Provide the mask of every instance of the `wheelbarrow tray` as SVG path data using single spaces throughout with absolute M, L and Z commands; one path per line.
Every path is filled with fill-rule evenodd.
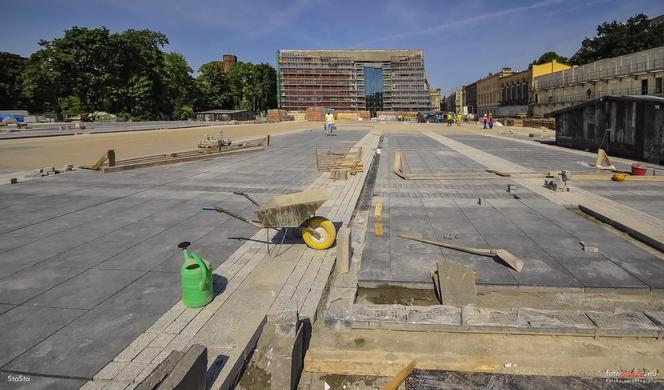
M 328 190 L 312 190 L 275 196 L 265 203 L 260 206 L 256 211 L 256 215 L 264 227 L 272 227 L 276 228 L 287 227 L 294 227 L 299 226 L 315 214 L 316 210 L 329 199 L 330 194 Z

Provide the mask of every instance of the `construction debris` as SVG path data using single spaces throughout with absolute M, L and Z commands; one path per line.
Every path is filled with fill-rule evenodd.
M 557 192 L 568 192 L 569 188 L 567 185 L 567 181 L 571 180 L 571 173 L 568 171 L 550 171 L 545 178 L 544 185 L 545 187 Z
M 223 130 L 219 130 L 218 137 L 214 137 L 207 134 L 205 134 L 204 138 L 198 143 L 198 148 L 207 151 L 214 151 L 219 152 L 223 149 L 221 148 L 232 145 L 230 140 L 225 140 L 223 136 Z
M 79 168 L 94 170 L 102 170 L 107 173 L 135 169 L 154 166 L 200 160 L 223 156 L 233 154 L 264 150 L 269 144 L 269 135 L 259 139 L 254 139 L 231 144 L 231 141 L 221 139 L 212 137 L 206 136 L 201 142 L 204 146 L 194 150 L 165 154 L 151 155 L 122 160 L 116 160 L 115 154 L 115 150 L 108 150 L 94 165 L 79 166 Z
M 599 251 L 599 249 L 597 247 L 588 245 L 583 241 L 579 241 L 580 245 L 581 244 L 583 251 L 591 253 L 598 253 Z
M 332 180 L 346 180 L 349 175 L 354 175 L 359 172 L 363 172 L 362 155 L 362 147 L 333 147 L 331 148 L 317 148 L 315 153 L 318 171 L 330 172 Z

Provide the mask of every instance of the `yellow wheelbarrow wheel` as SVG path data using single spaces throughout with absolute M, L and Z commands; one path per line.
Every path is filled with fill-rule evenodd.
M 313 249 L 322 250 L 329 248 L 335 242 L 336 236 L 336 229 L 333 223 L 327 218 L 317 216 L 309 219 L 302 224 L 303 228 L 302 232 L 303 238 L 306 244 Z M 310 229 L 317 233 L 318 237 L 309 230 Z

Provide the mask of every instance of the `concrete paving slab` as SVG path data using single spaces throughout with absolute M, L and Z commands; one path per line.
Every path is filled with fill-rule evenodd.
M 548 200 L 522 186 L 517 189 L 517 198 L 506 192 L 506 186 L 511 180 L 496 179 L 491 181 L 469 180 L 440 181 L 404 180 L 391 173 L 394 151 L 404 149 L 408 168 L 417 168 L 418 172 L 465 171 L 483 171 L 487 167 L 442 144 L 433 143 L 420 134 L 386 134 L 384 140 L 385 152 L 380 162 L 374 192 L 388 201 L 384 210 L 384 220 L 389 221 L 386 231 L 390 236 L 389 252 L 397 251 L 408 257 L 416 248 L 399 246 L 400 242 L 394 240 L 393 234 L 402 230 L 414 235 L 429 235 L 430 239 L 445 241 L 451 238 L 454 243 L 477 247 L 494 247 L 506 249 L 524 260 L 526 265 L 522 273 L 513 272 L 494 260 L 442 249 L 441 254 L 447 259 L 459 259 L 474 266 L 479 273 L 477 284 L 512 284 L 516 286 L 538 286 L 579 287 L 609 284 L 613 274 L 616 286 L 647 284 L 651 287 L 659 283 L 652 278 L 660 272 L 655 258 L 589 220 Z M 542 152 L 540 147 L 474 135 L 464 135 L 449 137 L 483 150 L 497 153 L 514 167 L 522 163 L 537 171 L 549 166 L 578 170 L 576 160 L 582 160 L 586 157 L 555 150 Z M 373 258 L 375 252 L 390 257 L 390 277 L 399 277 L 400 260 L 388 252 L 372 234 L 367 234 L 360 275 L 360 282 L 368 275 L 374 277 L 385 272 L 373 268 L 387 266 Z M 606 275 L 590 272 L 584 273 L 583 282 L 574 277 L 568 268 L 557 258 L 584 259 L 590 263 L 600 258 L 603 252 L 626 260 L 613 262 L 619 269 L 611 266 Z M 580 240 L 600 248 L 601 254 L 591 254 L 582 251 Z M 483 206 L 478 205 L 477 197 L 487 200 Z M 423 208 L 426 213 L 426 219 L 419 213 Z M 371 222 L 367 233 L 372 232 Z M 430 248 L 428 253 L 437 253 Z
M 8 363 L 22 354 L 77 318 L 86 312 L 82 310 L 21 306 L 13 309 L 0 315 L 0 331 L 2 335 L 0 339 L 0 348 L 3 352 L 0 358 L 0 368 L 6 368 Z
M 0 280 L 5 277 L 9 275 L 13 274 L 28 267 L 29 267 L 29 265 L 21 264 L 13 264 L 9 263 L 11 264 L 3 264 L 0 268 Z
M 45 263 L 52 266 L 60 266 L 85 269 L 91 268 L 100 264 L 118 254 L 125 251 L 132 246 L 132 242 L 111 242 L 107 241 L 93 240 L 74 248 L 65 251 L 45 260 Z
M 4 304 L 0 304 L 0 314 L 4 313 L 17 306 L 18 305 Z
M 26 305 L 81 309 L 91 309 L 124 288 L 143 275 L 143 272 L 112 270 L 97 270 L 93 269 L 82 273 L 37 296 L 26 303 Z
M 179 299 L 179 275 L 153 272 L 144 276 L 106 301 L 50 336 L 22 355 L 4 368 L 45 375 L 74 376 L 90 379 L 140 334 Z
M 83 271 L 82 269 L 48 265 L 46 266 L 31 266 L 15 273 L 0 279 L 0 303 L 21 304 L 41 293 L 53 287 L 70 279 Z
M 611 288 L 649 288 L 647 285 L 617 265 L 609 259 L 602 257 L 597 258 L 579 257 L 557 257 L 556 260 L 561 264 L 577 279 L 586 287 Z

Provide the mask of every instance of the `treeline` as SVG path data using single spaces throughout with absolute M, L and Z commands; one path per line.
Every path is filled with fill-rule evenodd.
M 103 110 L 133 120 L 162 119 L 188 119 L 196 111 L 221 108 L 230 109 L 245 109 L 260 112 L 276 107 L 276 71 L 268 64 L 237 63 L 225 74 L 221 61 L 212 61 L 201 66 L 196 77 L 182 54 L 162 51 L 168 40 L 164 34 L 149 30 L 128 30 L 114 34 L 104 27 L 94 29 L 74 27 L 65 31 L 64 36 L 50 41 L 43 40 L 39 42 L 41 48 L 27 59 L 7 53 L 0 54 L 0 108 L 25 109 L 37 113 L 52 113 L 62 118 Z
M 660 17 L 659 20 L 650 20 L 646 14 L 638 14 L 623 22 L 614 21 L 603 23 L 597 26 L 597 36 L 592 38 L 587 37 L 582 41 L 580 49 L 570 58 L 561 56 L 553 51 L 546 52 L 538 59 L 533 61 L 530 65 L 547 63 L 554 59 L 560 63 L 572 65 L 582 65 L 603 59 L 615 57 L 657 47 L 664 46 L 664 18 Z

